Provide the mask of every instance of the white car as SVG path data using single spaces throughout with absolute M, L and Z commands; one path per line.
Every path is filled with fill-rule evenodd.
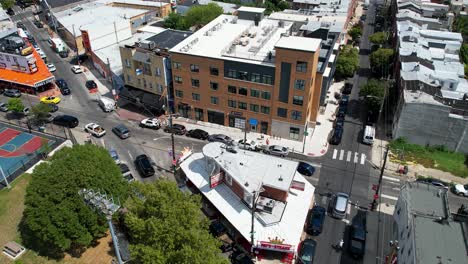
M 461 196 L 468 196 L 468 184 L 464 185 L 460 184 L 456 184 L 453 189 L 454 193 Z
M 106 130 L 99 125 L 95 123 L 90 123 L 86 125 L 85 126 L 85 131 L 91 134 L 96 137 L 101 137 L 105 135 L 106 134 Z
M 247 140 L 247 141 L 244 145 L 244 139 L 242 139 L 238 141 L 238 145 L 240 149 L 244 149 L 244 148 L 248 150 L 257 151 L 261 148 L 260 147 L 255 141 L 251 140 Z
M 140 126 L 143 127 L 151 128 L 155 129 L 159 129 L 161 125 L 161 123 L 159 119 L 155 118 L 145 118 L 147 119 L 143 119 L 140 123 Z
M 80 66 L 76 65 L 75 65 L 71 67 L 72 72 L 76 74 L 81 73 L 83 72 Z
M 56 70 L 56 68 L 54 64 L 50 63 L 46 64 L 50 72 L 55 72 Z

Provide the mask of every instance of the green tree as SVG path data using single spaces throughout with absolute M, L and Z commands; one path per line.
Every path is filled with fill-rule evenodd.
M 458 32 L 462 34 L 465 41 L 468 35 L 468 17 L 466 16 L 458 16 L 455 21 L 454 24 L 454 31 Z
M 31 109 L 35 119 L 39 121 L 43 121 L 43 120 L 47 119 L 48 116 L 50 111 L 50 106 L 46 104 L 41 103 L 33 106 L 32 109 Z
M 3 9 L 5 9 L 5 10 L 13 7 L 15 3 L 15 0 L 0 0 L 0 4 L 1 3 Z
M 359 59 L 358 50 L 350 45 L 347 45 L 343 47 L 338 56 L 335 73 L 337 78 L 339 79 L 351 77 L 355 74 L 353 73 L 358 69 L 359 65 Z
M 41 254 L 60 259 L 65 251 L 79 256 L 96 239 L 103 236 L 107 228 L 106 219 L 102 216 L 97 214 L 93 209 L 86 205 L 78 191 L 83 188 L 104 192 L 123 201 L 127 198 L 128 185 L 123 179 L 118 167 L 105 149 L 91 144 L 85 145 L 76 145 L 71 148 L 66 147 L 60 150 L 51 157 L 48 162 L 38 165 L 34 170 L 31 181 L 26 191 L 25 208 L 20 228 L 22 240 L 26 247 L 34 249 Z
M 181 30 L 188 30 L 189 28 L 184 18 L 184 17 L 177 13 L 170 13 L 169 16 L 166 17 L 164 21 L 164 27 L 172 29 Z
M 220 6 L 215 3 L 211 3 L 207 5 L 200 5 L 194 6 L 191 8 L 189 10 L 186 14 L 185 18 L 186 24 L 190 27 L 194 26 L 198 27 L 203 26 L 207 24 L 220 15 L 223 14 L 223 10 Z
M 385 75 L 387 71 L 390 71 L 390 67 L 393 61 L 394 51 L 393 49 L 381 48 L 371 53 L 370 58 L 369 56 L 371 66 L 374 72 L 379 73 L 383 73 Z
M 385 83 L 386 82 L 375 79 L 370 79 L 365 85 L 360 88 L 359 95 L 365 97 L 365 101 L 370 110 L 377 111 L 380 109 L 380 106 L 383 101 L 385 94 Z
M 360 26 L 358 25 L 357 25 L 353 27 L 348 31 L 348 33 L 351 37 L 353 41 L 356 41 L 362 34 L 362 30 Z
M 227 259 L 221 256 L 219 248 L 220 244 L 208 231 L 209 221 L 200 213 L 201 201 L 200 196 L 180 191 L 175 183 L 167 180 L 159 180 L 152 184 L 136 183 L 132 185 L 135 189 L 125 204 L 127 211 L 123 217 L 124 224 L 127 228 L 130 240 L 130 248 L 132 259 L 137 263 L 154 263 L 158 264 L 175 263 L 208 264 L 219 264 L 228 263 Z
M 373 43 L 378 45 L 382 45 L 386 43 L 388 35 L 388 33 L 386 32 L 377 32 L 369 36 L 369 40 Z
M 12 111 L 16 113 L 18 113 L 22 112 L 25 107 L 21 99 L 17 98 L 10 98 L 8 102 L 8 110 Z

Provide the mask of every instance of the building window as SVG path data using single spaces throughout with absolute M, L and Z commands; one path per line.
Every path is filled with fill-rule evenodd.
M 247 88 L 241 87 L 239 89 L 239 94 L 242 95 L 247 96 L 248 92 Z
M 237 105 L 235 100 L 228 100 L 228 107 L 234 108 L 238 107 L 235 105 Z
M 265 106 L 261 106 L 261 113 L 266 114 L 270 114 L 270 107 Z
M 147 84 L 146 79 L 143 79 L 143 87 L 146 88 L 147 86 Z
M 137 82 L 138 86 L 141 86 L 141 79 L 137 79 Z
M 191 79 L 192 88 L 193 87 L 197 87 L 197 89 L 200 85 L 200 81 L 197 79 Z
M 210 67 L 210 74 L 216 76 L 220 75 L 219 74 L 219 69 L 215 67 Z
M 236 94 L 237 93 L 237 89 L 236 86 L 234 86 L 228 85 L 228 93 L 231 93 Z
M 176 97 L 183 98 L 183 91 L 181 90 L 175 90 L 175 93 Z
M 151 68 L 150 64 L 144 63 L 143 66 L 143 71 L 145 75 L 151 75 Z
M 199 65 L 195 64 L 190 64 L 190 68 L 191 72 L 199 72 Z
M 175 62 L 173 64 L 173 68 L 176 69 L 180 69 L 181 67 L 181 63 Z
M 256 73 L 252 73 L 251 76 L 251 81 L 254 82 L 259 82 L 257 83 L 261 82 L 261 78 L 260 74 Z
M 295 111 L 295 110 L 291 112 L 291 119 L 296 120 L 301 120 L 302 118 L 302 112 L 300 111 Z
M 162 84 L 157 84 L 157 86 L 156 87 L 158 92 L 161 93 L 162 93 L 164 88 Z
M 290 127 L 289 134 L 289 138 L 293 140 L 299 140 L 299 137 L 300 129 L 295 127 Z
M 273 84 L 272 79 L 273 78 L 269 75 L 263 75 L 263 83 L 266 84 L 272 85 Z
M 250 111 L 255 112 L 259 112 L 259 105 L 255 104 L 250 104 Z
M 256 98 L 260 97 L 260 91 L 255 89 L 251 89 L 250 91 L 251 91 L 250 95 L 253 97 L 257 97 Z
M 159 67 L 156 67 L 155 74 L 155 76 L 161 76 L 161 71 Z
M 211 104 L 218 104 L 218 97 L 211 96 L 210 100 L 211 102 Z
M 248 80 L 248 72 L 242 71 L 238 71 L 237 76 L 238 79 L 243 80 Z
M 152 82 L 147 83 L 149 84 L 149 88 L 152 90 L 153 89 L 153 85 Z
M 247 110 L 247 103 L 243 102 L 238 102 L 238 108 L 240 109 Z
M 131 68 L 132 64 L 131 66 L 131 61 L 129 59 L 125 59 L 125 63 L 126 67 Z
M 217 91 L 219 86 L 217 82 L 210 82 L 210 88 L 215 91 Z
M 182 82 L 182 77 L 178 76 L 174 76 L 174 81 L 177 83 L 181 84 Z
M 303 104 L 303 96 L 293 96 L 293 104 L 302 106 Z
M 295 80 L 295 83 L 294 88 L 300 90 L 304 90 L 305 88 L 305 80 Z
M 128 82 L 132 82 L 131 77 L 130 75 L 127 75 L 127 80 Z
M 278 108 L 277 111 L 277 116 L 285 118 L 287 118 L 287 109 L 283 108 Z
M 227 77 L 232 78 L 236 78 L 237 74 L 236 70 L 230 69 L 229 68 L 227 75 Z
M 196 101 L 200 101 L 200 94 L 196 93 L 192 93 L 192 99 Z
M 267 91 L 262 91 L 262 99 L 270 100 L 271 98 L 271 93 Z
M 194 108 L 195 118 L 196 120 L 203 121 L 204 119 L 203 109 L 198 108 Z
M 299 61 L 297 61 L 296 67 L 296 71 L 299 72 L 303 72 L 305 73 L 307 69 L 307 62 Z

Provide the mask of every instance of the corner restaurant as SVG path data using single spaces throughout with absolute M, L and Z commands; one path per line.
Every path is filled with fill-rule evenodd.
M 255 256 L 260 263 L 263 258 L 275 258 L 284 263 L 292 263 L 300 244 L 303 233 L 303 228 L 309 209 L 312 205 L 313 196 L 315 188 L 300 174 L 296 172 L 298 162 L 244 150 L 233 150 L 220 143 L 215 142 L 205 145 L 202 152 L 186 154 L 180 160 L 180 166 L 184 179 L 191 190 L 196 193 L 200 193 L 204 199 L 203 208 L 206 214 L 211 218 L 217 218 L 226 226 L 229 235 L 249 252 L 253 249 Z M 252 212 L 254 212 L 252 238 Z

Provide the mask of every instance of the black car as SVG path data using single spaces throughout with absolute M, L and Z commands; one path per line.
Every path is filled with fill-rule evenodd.
M 56 116 L 52 121 L 54 124 L 66 127 L 73 128 L 79 125 L 79 121 L 76 117 L 68 115 L 58 115 L 60 116 Z
M 13 9 L 12 8 L 8 8 L 6 12 L 8 15 L 13 16 L 15 15 L 15 13 Z
M 194 130 L 189 130 L 186 134 L 186 136 L 198 139 L 205 140 L 209 137 L 208 131 L 207 133 L 206 131 L 199 129 L 192 129 Z
M 58 87 L 63 95 L 67 95 L 71 94 L 71 91 L 69 87 L 68 86 L 67 82 L 63 79 L 57 79 L 55 82 Z
M 6 89 L 3 94 L 5 95 L 3 96 L 10 97 L 15 97 L 17 98 L 21 96 L 21 92 L 17 89 Z
M 329 141 L 329 143 L 333 145 L 337 145 L 340 144 L 343 132 L 343 128 L 339 127 L 336 127 L 334 130 L 333 134 Z
M 41 22 L 37 20 L 36 20 L 33 22 L 36 27 L 39 28 L 43 28 L 44 27 L 42 23 L 43 22 Z
M 65 51 L 61 51 L 59 52 L 59 56 L 62 58 L 67 58 L 69 54 L 69 51 L 67 50 Z
M 339 105 L 342 106 L 347 106 L 349 102 L 349 95 L 343 95 L 341 98 Z
M 20 28 L 24 30 L 26 29 L 25 24 L 24 26 L 23 22 L 17 22 L 17 28 Z
M 122 163 L 118 164 L 118 165 L 120 169 L 122 174 L 124 174 L 130 171 L 129 167 L 125 163 Z
M 348 95 L 351 93 L 353 86 L 353 84 L 348 82 L 347 84 L 346 82 L 343 90 L 342 93 Z
M 97 85 L 93 80 L 89 80 L 87 81 L 86 81 L 85 85 L 88 90 L 97 89 Z
M 309 239 L 305 239 L 301 244 L 298 254 L 298 263 L 307 264 L 312 264 L 314 259 L 317 243 L 315 240 Z
M 345 117 L 337 117 L 335 121 L 334 126 L 335 128 L 339 128 L 343 129 L 345 120 Z
M 365 219 L 361 219 L 363 220 L 357 221 L 360 223 L 353 223 L 350 227 L 349 240 L 348 247 L 348 251 L 352 257 L 358 259 L 363 257 L 365 253 L 366 232 L 366 226 Z
M 130 136 L 129 131 L 129 130 L 125 125 L 121 124 L 118 125 L 112 128 L 112 132 L 114 132 L 119 138 L 124 139 L 128 138 Z
M 171 126 L 167 126 L 164 128 L 164 132 L 171 133 L 173 133 L 177 135 L 184 135 L 186 133 L 186 129 L 185 126 L 178 124 L 174 124 L 170 127 Z
M 144 154 L 137 156 L 134 162 L 135 165 L 138 171 L 141 175 L 143 177 L 150 177 L 154 175 L 155 173 L 155 171 L 148 156 Z
M 303 175 L 308 176 L 312 176 L 314 174 L 315 170 L 315 168 L 311 165 L 307 163 L 303 162 L 299 162 L 299 164 L 297 168 L 297 172 L 298 172 Z
M 319 206 L 314 206 L 311 210 L 309 221 L 307 228 L 307 233 L 313 235 L 319 235 L 322 231 L 326 212 L 326 208 Z

